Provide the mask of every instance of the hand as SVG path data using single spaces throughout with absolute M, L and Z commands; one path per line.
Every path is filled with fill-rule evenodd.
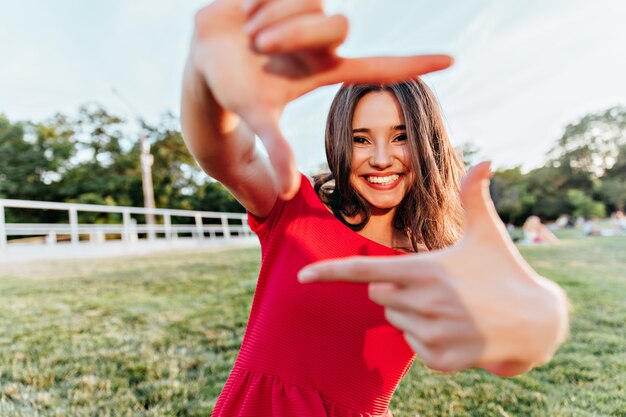
M 429 368 L 451 372 L 473 367 L 481 367 L 501 376 L 512 376 L 548 360 L 566 336 L 568 325 L 567 303 L 564 293 L 557 285 L 539 275 L 527 264 L 511 241 L 504 225 L 499 219 L 488 190 L 490 172 L 488 163 L 482 163 L 470 171 L 462 186 L 461 197 L 465 212 L 464 237 L 452 247 L 428 253 L 388 258 L 358 257 L 314 264 L 301 270 L 299 276 L 300 282 L 323 281 L 344 281 L 369 282 L 369 295 L 372 300 L 384 306 L 388 321 L 403 332 L 408 343 Z
M 300 179 L 293 154 L 278 126 L 279 118 L 285 106 L 294 99 L 321 86 L 343 82 L 357 83 L 372 82 L 390 83 L 448 67 L 452 61 L 449 56 L 435 55 L 347 59 L 337 56 L 336 49 L 346 38 L 348 27 L 345 17 L 324 15 L 320 0 L 217 0 L 197 13 L 189 60 L 194 75 L 184 82 L 194 83 L 192 89 L 201 95 L 209 91 L 222 108 L 238 114 L 262 140 L 267 150 L 282 197 L 289 198 L 297 191 Z

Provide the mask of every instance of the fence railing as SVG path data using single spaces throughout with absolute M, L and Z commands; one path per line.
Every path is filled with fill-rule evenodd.
M 0 199 L 0 248 L 27 238 L 39 237 L 41 241 L 51 245 L 63 241 L 68 241 L 75 244 L 82 241 L 98 243 L 114 240 L 129 242 L 137 242 L 144 239 L 149 240 L 163 239 L 170 240 L 186 237 L 194 239 L 231 238 L 250 236 L 251 232 L 247 222 L 247 215 L 240 213 L 230 213 L 168 209 L 150 209 L 135 207 L 96 205 L 5 199 Z M 6 223 L 8 216 L 6 212 L 11 209 L 54 210 L 67 212 L 67 223 Z M 119 223 L 79 223 L 80 212 L 117 214 L 120 219 Z M 138 223 L 138 217 L 148 218 L 151 213 L 158 221 L 154 224 Z

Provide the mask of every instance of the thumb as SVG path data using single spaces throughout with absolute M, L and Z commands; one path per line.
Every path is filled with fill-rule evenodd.
M 486 224 L 489 220 L 499 219 L 493 202 L 490 196 L 489 188 L 491 171 L 490 168 L 491 162 L 482 162 L 471 169 L 464 180 L 461 189 L 461 200 L 465 213 L 465 225 L 466 233 Z
M 287 200 L 292 198 L 299 188 L 301 177 L 297 169 L 296 160 L 292 150 L 289 144 L 283 135 L 278 122 L 279 116 L 272 114 L 267 114 L 263 115 L 258 113 L 251 120 L 252 129 L 258 134 L 266 149 L 273 169 L 276 183 L 278 186 L 279 196 L 283 199 Z

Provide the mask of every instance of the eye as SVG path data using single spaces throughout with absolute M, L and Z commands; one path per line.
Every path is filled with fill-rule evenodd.
M 353 136 L 353 142 L 357 144 L 365 144 L 369 143 L 368 139 L 364 137 L 359 136 L 355 136 L 354 138 Z
M 396 136 L 393 141 L 396 142 L 402 142 L 407 140 L 407 135 L 405 134 L 401 134 L 397 136 Z

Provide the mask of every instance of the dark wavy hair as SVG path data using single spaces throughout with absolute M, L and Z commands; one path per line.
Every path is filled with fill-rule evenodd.
M 332 211 L 336 217 L 353 230 L 359 231 L 367 224 L 371 216 L 371 206 L 350 186 L 350 180 L 353 140 L 352 124 L 355 108 L 360 99 L 370 92 L 390 91 L 395 96 L 401 106 L 406 126 L 411 166 L 416 179 L 395 212 L 394 227 L 408 235 L 414 252 L 443 248 L 456 242 L 460 236 L 462 224 L 462 211 L 459 198 L 460 182 L 464 172 L 463 164 L 451 145 L 445 128 L 438 103 L 425 83 L 418 79 L 388 85 L 343 85 L 332 102 L 326 126 L 325 142 L 326 154 L 330 172 L 314 176 L 315 189 L 321 199 Z M 360 214 L 360 223 L 350 223 L 345 217 L 352 218 Z

